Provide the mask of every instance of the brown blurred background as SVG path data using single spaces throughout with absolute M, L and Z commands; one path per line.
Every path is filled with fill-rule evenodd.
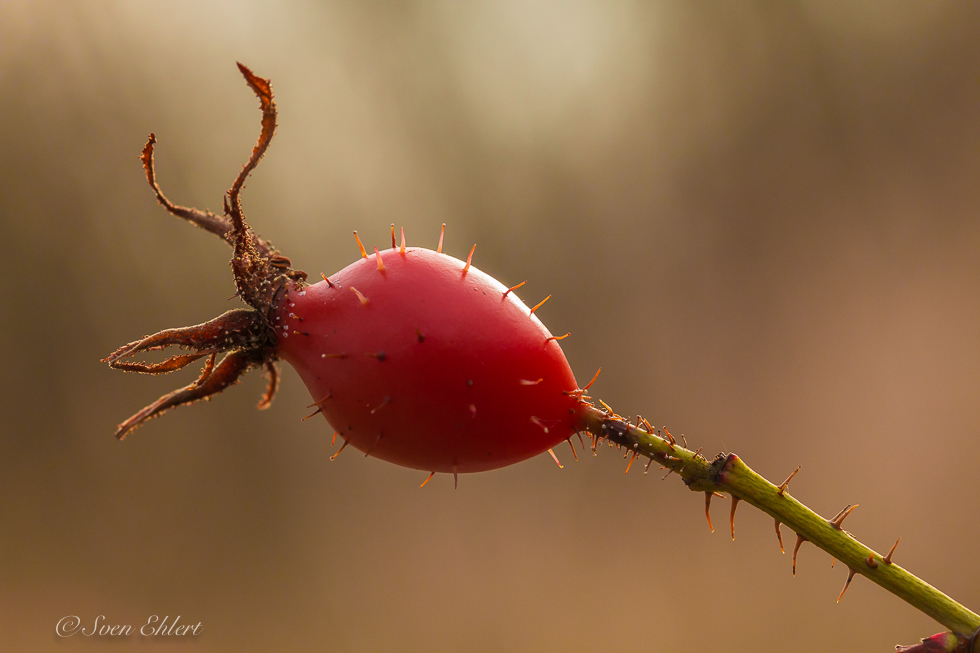
M 116 423 L 197 373 L 149 379 L 112 371 L 98 360 L 125 342 L 162 328 L 198 323 L 236 305 L 226 245 L 164 213 L 146 186 L 137 158 L 149 131 L 157 132 L 159 179 L 172 200 L 215 211 L 258 134 L 259 108 L 233 65 L 238 59 L 273 81 L 280 109 L 278 136 L 243 196 L 252 225 L 312 275 L 337 270 L 355 259 L 354 228 L 372 245 L 386 242 L 389 222 L 404 225 L 411 244 L 436 245 L 440 223 L 447 222 L 447 252 L 463 257 L 476 241 L 476 265 L 511 285 L 527 278 L 526 300 L 555 296 L 538 313 L 555 333 L 573 332 L 562 345 L 581 383 L 603 368 L 594 393 L 625 414 L 641 413 L 710 453 L 732 450 L 777 483 L 801 463 L 793 494 L 826 516 L 860 502 L 847 524 L 855 535 L 883 552 L 901 535 L 897 561 L 975 610 L 980 609 L 978 458 L 980 445 L 980 5 L 965 2 L 651 3 L 70 2 L 7 0 L 0 5 L 0 336 L 5 369 L 0 410 L 0 651 L 146 650 L 223 651 L 887 651 L 943 628 L 862 578 L 835 604 L 847 572 L 813 547 L 803 547 L 795 580 L 764 514 L 742 506 L 734 544 L 725 531 L 727 501 L 717 500 L 713 536 L 704 523 L 701 498 L 653 468 L 647 477 L 608 450 L 559 470 L 547 455 L 501 471 L 418 485 L 426 475 L 347 452 L 331 464 L 330 429 L 321 421 L 299 422 L 311 398 L 291 369 L 272 410 L 254 411 L 263 383 L 258 373 L 209 404 L 180 409 L 119 443 L 112 436 Z M 59 618 L 77 614 L 87 627 L 99 616 L 138 628 L 154 613 L 204 625 L 193 642 L 54 636 Z

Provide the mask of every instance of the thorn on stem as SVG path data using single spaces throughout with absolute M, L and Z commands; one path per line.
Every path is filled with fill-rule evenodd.
M 714 531 L 710 516 L 710 505 L 712 497 L 715 494 L 711 491 L 707 491 L 705 494 L 705 514 L 710 530 L 713 534 Z
M 633 450 L 632 455 L 632 456 L 624 473 L 624 475 L 628 473 L 631 467 L 633 462 L 636 458 L 637 456 L 637 452 Z
M 733 542 L 735 539 L 734 526 L 734 522 L 736 511 L 737 506 L 740 500 L 740 498 L 732 494 L 732 500 L 730 516 L 730 523 L 731 535 Z
M 778 486 L 778 496 L 782 497 L 790 482 L 800 470 L 802 466 L 798 466 L 786 479 L 785 481 Z
M 793 550 L 792 571 L 794 578 L 796 574 L 796 569 L 797 555 L 799 550 L 803 543 L 809 541 L 803 536 L 797 533 L 797 538 L 796 543 Z
M 446 223 L 442 223 L 441 231 L 438 245 L 437 249 L 437 253 L 442 253 L 443 245 Z
M 870 568 L 875 569 L 878 567 L 878 564 L 874 557 L 873 553 L 866 558 L 865 562 Z
M 781 535 L 780 526 L 781 524 L 778 518 L 774 519 L 775 526 L 775 530 L 782 554 L 785 554 L 785 551 Z
M 891 548 L 888 553 L 883 559 L 884 563 L 887 565 L 892 565 L 892 556 L 896 549 L 901 539 L 902 538 L 898 538 L 898 539 Z
M 853 578 L 857 572 L 856 570 L 849 568 L 849 573 L 847 579 L 843 588 L 840 594 L 837 599 L 838 604 L 849 586 Z
M 859 504 L 850 505 L 850 503 L 834 517 L 829 523 L 837 530 L 841 530 L 841 525 L 844 520 L 853 510 L 857 508 Z
M 425 486 L 434 475 L 435 473 L 433 470 L 427 477 L 419 487 L 421 488 Z

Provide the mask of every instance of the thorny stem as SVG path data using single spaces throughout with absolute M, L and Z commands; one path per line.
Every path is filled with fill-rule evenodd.
M 658 462 L 677 473 L 692 491 L 705 492 L 710 497 L 714 492 L 724 493 L 754 506 L 793 530 L 801 537 L 846 564 L 849 570 L 862 575 L 942 624 L 962 640 L 980 628 L 980 617 L 927 583 L 863 544 L 839 526 L 848 510 L 843 511 L 833 520 L 826 520 L 792 497 L 786 488 L 774 485 L 751 469 L 735 454 L 719 454 L 712 462 L 680 445 L 637 426 L 630 425 L 628 420 L 618 415 L 590 406 L 586 412 L 586 428 L 598 442 L 605 439 Z

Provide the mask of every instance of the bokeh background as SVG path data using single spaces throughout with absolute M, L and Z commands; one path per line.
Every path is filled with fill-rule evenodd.
M 725 532 L 727 501 L 716 500 L 714 535 L 705 526 L 701 499 L 674 477 L 632 469 L 612 450 L 558 467 L 545 455 L 505 470 L 418 485 L 426 475 L 347 452 L 331 463 L 330 429 L 320 420 L 300 421 L 311 398 L 291 369 L 272 410 L 254 411 L 264 383 L 257 373 L 210 403 L 177 410 L 118 443 L 115 424 L 198 372 L 149 379 L 112 371 L 98 360 L 125 342 L 165 327 L 200 323 L 236 305 L 226 245 L 164 213 L 147 187 L 137 157 L 149 131 L 157 132 L 159 181 L 176 202 L 215 210 L 258 135 L 258 104 L 233 65 L 240 60 L 273 81 L 280 110 L 277 138 L 243 194 L 251 224 L 312 275 L 339 269 L 357 257 L 352 228 L 370 244 L 387 243 L 388 224 L 404 225 L 410 243 L 435 247 L 440 223 L 447 222 L 447 251 L 462 258 L 476 241 L 475 264 L 510 285 L 529 278 L 521 296 L 530 303 L 554 295 L 538 313 L 555 333 L 573 332 L 562 344 L 581 383 L 603 366 L 593 393 L 626 415 L 639 412 L 708 452 L 733 451 L 776 483 L 802 463 L 792 493 L 826 516 L 859 502 L 847 525 L 855 535 L 883 552 L 901 535 L 896 560 L 976 611 L 980 606 L 978 457 L 980 449 L 980 4 L 948 1 L 731 3 L 540 2 L 196 2 L 3 0 L 0 7 L 0 332 L 4 367 L 0 405 L 0 651 L 146 650 L 223 651 L 887 651 L 943 628 L 860 577 L 835 605 L 847 571 L 811 546 L 803 547 L 795 580 L 766 516 L 742 504 L 734 543 Z M 65 615 L 139 627 L 153 614 L 204 624 L 194 641 L 55 636 L 54 626 Z

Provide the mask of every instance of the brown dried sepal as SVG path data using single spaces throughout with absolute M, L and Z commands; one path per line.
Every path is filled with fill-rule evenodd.
M 238 382 L 241 376 L 261 361 L 252 360 L 247 352 L 235 352 L 228 354 L 216 367 L 214 364 L 215 354 L 211 354 L 199 378 L 193 383 L 163 396 L 119 425 L 116 432 L 116 437 L 122 440 L 132 431 L 149 419 L 160 415 L 172 408 L 205 399 Z
M 268 386 L 257 408 L 264 409 L 271 404 L 279 383 L 279 373 L 275 363 L 275 334 L 269 323 L 271 309 L 282 289 L 304 286 L 307 274 L 292 269 L 290 260 L 252 232 L 245 220 L 239 196 L 246 180 L 261 159 L 272 140 L 276 127 L 277 113 L 270 81 L 257 76 L 242 64 L 237 64 L 247 83 L 259 98 L 262 112 L 261 134 L 248 159 L 224 199 L 224 218 L 210 212 L 176 205 L 165 196 L 156 180 L 153 158 L 156 136 L 151 133 L 140 157 L 148 181 L 157 199 L 170 213 L 217 235 L 234 247 L 234 254 L 231 262 L 239 295 L 251 308 L 232 311 L 201 325 L 165 330 L 126 345 L 103 360 L 116 369 L 147 374 L 162 374 L 180 369 L 205 356 L 210 357 L 200 377 L 192 384 L 165 395 L 121 424 L 116 434 L 121 439 L 144 422 L 174 407 L 208 398 L 238 381 L 241 376 L 254 367 L 264 367 L 268 376 Z M 191 353 L 173 356 L 159 363 L 136 362 L 122 360 L 134 355 L 171 346 L 189 349 Z M 224 359 L 215 367 L 215 355 L 228 351 Z

